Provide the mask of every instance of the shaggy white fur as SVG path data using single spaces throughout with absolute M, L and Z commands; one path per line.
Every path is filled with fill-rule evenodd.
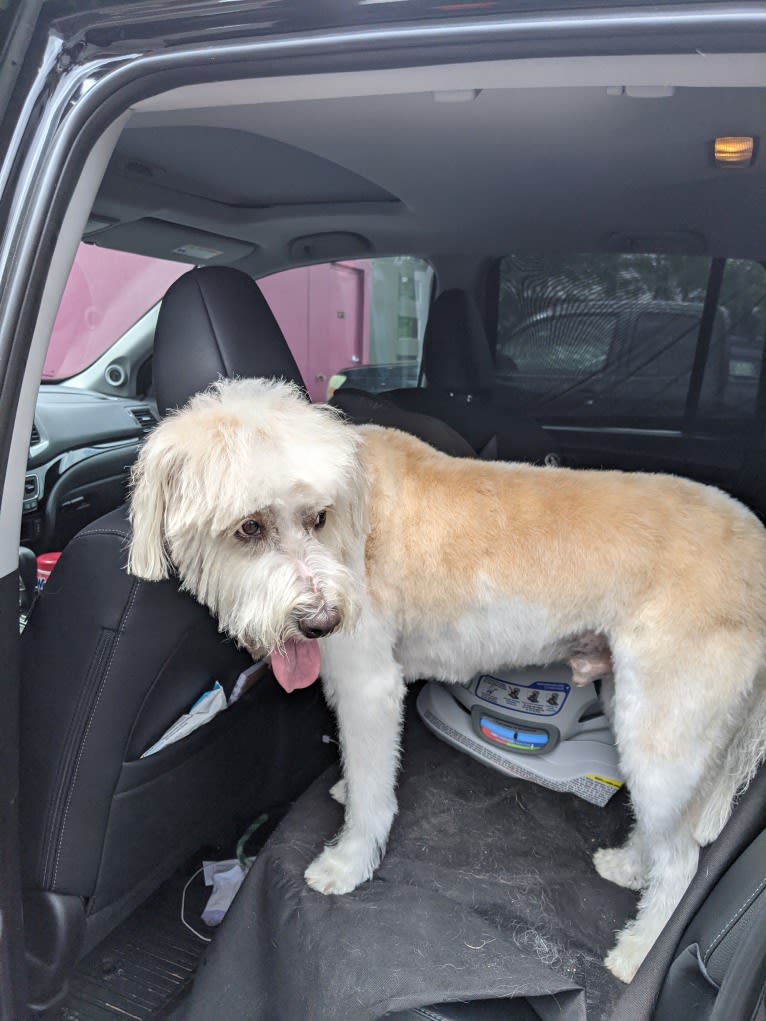
M 700 845 L 714 840 L 727 820 L 733 800 L 763 758 L 766 742 L 766 531 L 742 505 L 717 490 L 669 476 L 577 471 L 453 459 L 396 430 L 349 426 L 330 408 L 310 406 L 294 386 L 262 379 L 221 382 L 162 423 L 147 440 L 135 469 L 129 569 L 142 578 L 161 579 L 175 567 L 185 587 L 217 616 L 222 629 L 257 656 L 270 652 L 275 675 L 289 691 L 312 683 L 319 674 L 339 724 L 345 779 L 331 793 L 346 806 L 342 832 L 305 871 L 308 884 L 324 894 L 344 894 L 371 877 L 381 858 L 396 810 L 395 792 L 405 680 L 423 677 L 462 682 L 480 671 L 570 659 L 577 682 L 612 668 L 607 700 L 634 810 L 636 824 L 625 848 L 597 851 L 594 865 L 605 878 L 642 892 L 637 918 L 621 933 L 605 964 L 624 982 L 631 979 L 695 873 Z

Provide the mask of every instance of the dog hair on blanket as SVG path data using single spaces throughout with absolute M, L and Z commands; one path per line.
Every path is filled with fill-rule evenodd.
M 625 847 L 596 851 L 594 865 L 604 878 L 642 892 L 636 918 L 627 925 L 604 962 L 619 979 L 630 981 L 696 872 L 699 848 L 715 839 L 763 756 L 766 744 L 766 532 L 751 512 L 723 492 L 673 476 L 537 467 L 450 457 L 397 430 L 347 424 L 332 408 L 310 405 L 298 388 L 283 382 L 253 379 L 219 382 L 162 422 L 149 437 L 134 468 L 129 571 L 155 581 L 176 570 L 184 586 L 217 617 L 221 628 L 256 657 L 271 654 L 273 672 L 287 690 L 311 684 L 320 674 L 326 696 L 338 718 L 344 779 L 333 791 L 345 804 L 345 826 L 304 873 L 309 886 L 324 894 L 345 894 L 370 878 L 381 860 L 395 813 L 404 681 L 425 677 L 460 683 L 483 671 L 569 660 L 578 684 L 613 671 L 603 688 L 636 821 Z

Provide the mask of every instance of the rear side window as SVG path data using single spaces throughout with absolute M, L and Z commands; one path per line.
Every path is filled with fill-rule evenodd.
M 566 377 L 579 374 L 600 371 L 605 365 L 615 338 L 617 317 L 611 313 L 598 314 L 567 312 L 559 315 L 547 311 L 509 334 L 498 351 L 498 365 L 506 376 L 541 374 Z
M 685 414 L 712 263 L 707 257 L 630 254 L 535 257 L 507 256 L 500 264 L 496 358 L 496 383 L 520 406 L 544 419 L 678 426 Z M 766 326 L 766 272 L 760 264 L 742 260 L 727 260 L 712 322 L 708 354 L 697 407 L 697 421 L 723 427 L 753 416 Z
M 634 342 L 628 347 L 627 360 L 632 376 L 671 378 L 688 371 L 692 363 L 697 342 L 701 312 L 650 312 L 638 312 L 635 318 L 633 333 Z

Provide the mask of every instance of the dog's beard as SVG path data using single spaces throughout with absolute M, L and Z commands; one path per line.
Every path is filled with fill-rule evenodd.
M 333 557 L 331 552 L 317 543 L 299 560 L 278 552 L 231 548 L 231 543 L 196 544 L 188 539 L 171 551 L 181 577 L 183 587 L 208 608 L 218 620 L 220 629 L 257 659 L 271 655 L 274 671 L 283 687 L 290 691 L 313 683 L 319 675 L 320 655 L 316 639 L 306 639 L 300 625 L 312 620 L 322 607 L 334 607 L 340 616 L 339 630 L 352 628 L 359 614 L 352 571 Z

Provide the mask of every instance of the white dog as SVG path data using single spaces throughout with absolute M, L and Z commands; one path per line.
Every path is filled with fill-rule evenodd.
M 310 405 L 293 385 L 262 380 L 220 382 L 162 423 L 147 440 L 135 469 L 129 570 L 143 579 L 163 579 L 175 567 L 185 588 L 216 615 L 221 627 L 256 657 L 270 651 L 274 673 L 287 690 L 307 686 L 320 675 L 339 724 L 345 780 L 333 792 L 346 805 L 344 828 L 305 871 L 308 884 L 322 893 L 344 894 L 370 878 L 381 859 L 396 810 L 395 790 L 405 680 L 425 677 L 462 682 L 480 671 L 571 659 L 578 683 L 613 667 L 612 720 L 636 822 L 624 848 L 597 851 L 594 862 L 602 877 L 643 892 L 637 918 L 624 929 L 605 963 L 621 979 L 629 981 L 678 902 L 696 869 L 699 848 L 719 835 L 735 797 L 762 759 L 766 739 L 766 532 L 748 509 L 716 489 L 668 476 L 542 468 L 452 458 L 399 431 L 345 424 L 332 409 Z

